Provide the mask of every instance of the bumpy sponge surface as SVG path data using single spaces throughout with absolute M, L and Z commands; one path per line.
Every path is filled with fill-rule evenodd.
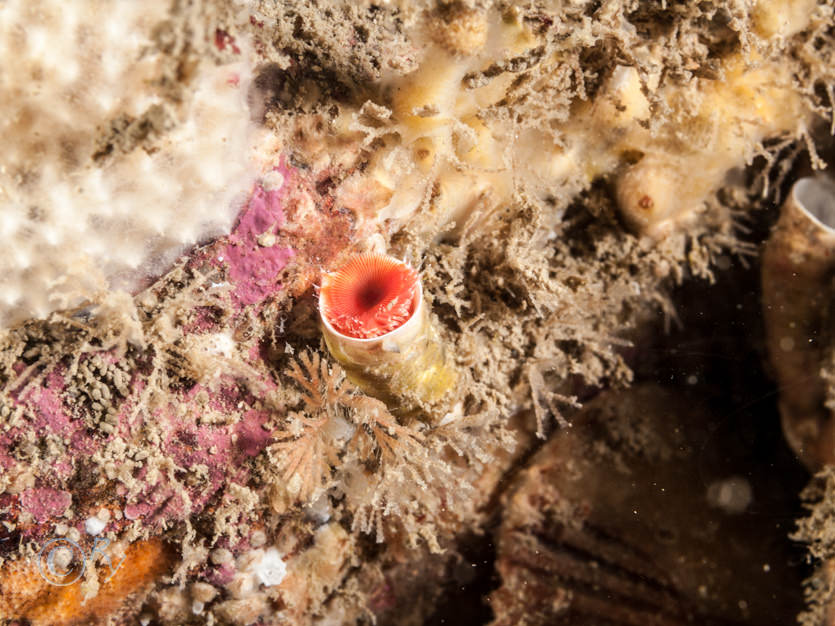
M 85 301 L 102 288 L 134 289 L 146 278 L 161 270 L 188 246 L 229 229 L 237 211 L 236 198 L 248 187 L 247 140 L 249 117 L 246 101 L 245 51 L 238 54 L 242 62 L 220 65 L 188 52 L 207 42 L 199 28 L 177 30 L 166 0 L 112 3 L 106 0 L 7 0 L 0 5 L 0 127 L 3 140 L 0 175 L 0 327 Z

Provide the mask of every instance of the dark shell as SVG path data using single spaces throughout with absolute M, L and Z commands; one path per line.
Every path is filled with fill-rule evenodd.
M 762 495 L 743 478 L 730 473 L 725 452 L 718 450 L 708 431 L 709 415 L 676 395 L 653 385 L 600 395 L 575 418 L 573 427 L 559 431 L 535 456 L 509 492 L 499 533 L 497 567 L 503 583 L 489 598 L 496 617 L 492 625 L 653 626 L 756 624 L 792 624 L 800 585 L 798 573 L 788 566 L 786 528 L 777 520 L 763 522 L 757 499 Z

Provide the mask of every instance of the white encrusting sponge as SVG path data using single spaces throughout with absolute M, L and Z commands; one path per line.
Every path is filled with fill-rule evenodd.
M 161 271 L 188 246 L 229 229 L 238 209 L 236 200 L 249 185 L 247 81 L 244 49 L 240 63 L 216 66 L 206 57 L 173 86 L 178 95 L 174 98 L 164 64 L 185 48 L 166 41 L 165 20 L 170 19 L 168 0 L 112 3 L 106 0 L 5 0 L 0 7 L 0 117 L 3 145 L 0 161 L 0 328 L 85 301 L 103 287 L 133 289 L 145 278 Z M 174 32 L 173 39 L 189 36 L 197 40 L 199 35 Z M 191 45 L 208 45 L 201 39 Z

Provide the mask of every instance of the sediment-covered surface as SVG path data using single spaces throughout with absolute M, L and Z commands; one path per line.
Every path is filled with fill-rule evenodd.
M 830 2 L 426 2 L 152 2 L 119 14 L 96 2 L 8 1 L 0 6 L 0 105 L 8 148 L 0 159 L 0 444 L 0 624 L 614 624 L 825 624 L 833 613 L 832 474 L 826 443 L 835 402 L 831 251 L 787 298 L 774 296 L 775 278 L 801 263 L 797 249 L 760 256 L 795 181 L 832 167 L 835 10 Z M 317 298 L 323 275 L 359 252 L 387 253 L 419 271 L 429 322 L 457 378 L 446 395 L 429 399 L 410 386 L 379 388 L 341 367 L 322 337 Z

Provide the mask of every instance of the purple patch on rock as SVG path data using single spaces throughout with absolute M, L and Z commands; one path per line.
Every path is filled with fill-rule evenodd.
M 277 276 L 294 254 L 294 250 L 289 247 L 270 245 L 269 238 L 276 235 L 284 222 L 284 213 L 281 206 L 281 200 L 288 185 L 285 184 L 282 190 L 265 191 L 261 186 L 256 186 L 246 207 L 241 214 L 237 225 L 227 240 L 227 245 L 221 249 L 222 253 L 218 259 L 228 266 L 228 276 L 233 285 L 232 296 L 241 307 L 258 303 L 282 288 Z
M 61 398 L 66 386 L 65 369 L 60 365 L 48 374 L 43 387 L 30 389 L 19 401 L 33 410 L 27 413 L 33 416 L 31 426 L 39 437 L 50 434 L 58 436 L 69 441 L 68 451 L 72 458 L 91 454 L 99 448 L 99 444 L 85 429 L 82 421 L 73 418 L 66 409 Z
M 230 583 L 233 579 L 236 571 L 234 565 L 230 563 L 225 563 L 227 564 L 218 565 L 211 568 L 206 572 L 206 578 L 208 581 L 216 586 L 224 586 Z
M 13 444 L 13 440 L 11 436 L 7 434 L 0 434 L 0 469 L 8 470 L 15 466 L 17 462 L 14 457 L 9 454 L 9 451 Z
M 250 410 L 245 413 L 241 422 L 236 425 L 235 430 L 238 437 L 237 442 L 238 451 L 244 458 L 257 456 L 265 448 L 272 438 L 271 432 L 264 430 L 263 425 L 268 421 L 268 415 L 262 411 Z
M 25 490 L 20 494 L 20 500 L 23 510 L 28 511 L 33 517 L 37 523 L 42 523 L 52 518 L 62 515 L 72 503 L 72 497 L 68 492 L 55 489 L 48 487 L 38 487 Z
M 241 421 L 233 425 L 201 424 L 194 421 L 180 419 L 165 411 L 160 411 L 154 418 L 166 425 L 166 432 L 163 438 L 162 451 L 180 467 L 187 468 L 199 465 L 205 467 L 207 472 L 205 478 L 198 487 L 188 489 L 189 508 L 181 511 L 170 504 L 163 506 L 163 500 L 171 495 L 173 489 L 164 475 L 157 484 L 149 487 L 124 510 L 129 519 L 141 517 L 147 522 L 161 519 L 162 514 L 178 517 L 201 510 L 221 487 L 230 483 L 246 484 L 249 477 L 250 467 L 246 460 L 259 454 L 268 444 L 273 436 L 262 427 L 270 418 L 266 412 L 251 409 L 245 412 Z M 205 389 L 222 409 L 230 399 L 252 401 L 242 395 L 237 385 L 229 384 L 212 391 L 197 385 L 186 394 L 186 401 L 193 401 L 196 394 Z M 141 472 L 136 478 L 142 480 Z
M 135 502 L 125 505 L 124 514 L 127 520 L 142 519 L 147 526 L 159 524 L 168 519 L 182 519 L 191 512 L 191 508 L 181 495 L 169 487 L 158 485 L 149 491 L 138 496 Z
M 144 500 L 142 501 L 125 505 L 124 510 L 124 514 L 125 518 L 131 521 L 148 516 L 154 509 L 154 504 Z
M 193 334 L 197 335 L 215 331 L 220 327 L 217 317 L 217 312 L 213 307 L 207 306 L 198 306 L 193 309 L 192 313 L 193 317 L 192 320 L 184 324 L 182 328 L 184 335 Z

